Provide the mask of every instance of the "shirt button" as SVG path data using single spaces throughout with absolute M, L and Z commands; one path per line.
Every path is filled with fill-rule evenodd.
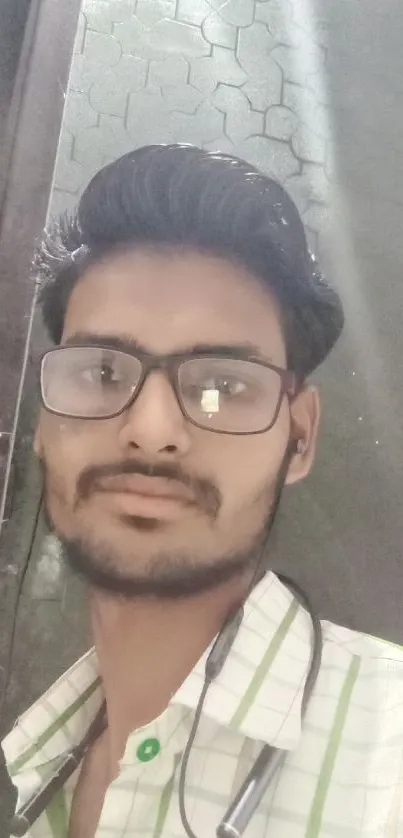
M 150 738 L 143 741 L 139 746 L 137 750 L 137 758 L 142 762 L 147 762 L 153 759 L 157 756 L 161 749 L 160 742 L 155 738 Z

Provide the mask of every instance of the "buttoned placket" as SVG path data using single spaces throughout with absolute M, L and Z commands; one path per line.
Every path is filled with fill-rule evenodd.
M 120 762 L 119 774 L 109 787 L 106 794 L 96 836 L 115 835 L 124 838 L 126 831 L 130 833 L 130 823 L 141 821 L 146 831 L 154 832 L 156 817 L 156 798 L 170 782 L 179 763 L 190 731 L 192 713 L 186 708 L 178 706 L 169 706 L 159 718 L 131 734 L 128 740 L 123 758 Z

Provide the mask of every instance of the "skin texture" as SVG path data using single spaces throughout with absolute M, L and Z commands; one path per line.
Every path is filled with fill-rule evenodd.
M 314 388 L 304 387 L 294 399 L 284 398 L 275 426 L 266 433 L 248 436 L 220 435 L 195 427 L 184 418 L 169 383 L 162 372 L 151 373 L 135 403 L 118 417 L 99 421 L 60 418 L 42 410 L 36 436 L 36 451 L 44 467 L 48 515 L 71 560 L 88 576 L 93 631 L 108 707 L 109 730 L 87 758 L 77 789 L 71 824 L 71 837 L 93 836 L 102 806 L 103 793 L 116 772 L 130 731 L 159 715 L 222 624 L 231 607 L 245 596 L 253 573 L 253 560 L 267 525 L 279 475 L 291 439 L 302 441 L 301 451 L 291 457 L 285 482 L 292 485 L 309 473 L 314 457 L 319 417 L 318 396 Z M 71 295 L 61 343 L 73 342 L 78 334 L 136 342 L 144 350 L 157 354 L 189 351 L 196 346 L 252 344 L 263 359 L 286 368 L 286 352 L 278 304 L 263 285 L 241 267 L 222 259 L 190 251 L 158 251 L 134 249 L 114 254 L 88 268 Z M 151 470 L 178 476 L 178 487 L 190 486 L 190 502 L 165 501 L 96 490 L 96 471 L 106 466 L 119 475 L 122 464 L 144 473 Z

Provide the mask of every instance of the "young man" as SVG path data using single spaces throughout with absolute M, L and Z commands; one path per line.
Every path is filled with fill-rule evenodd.
M 320 411 L 318 393 L 305 379 L 328 353 L 342 330 L 341 302 L 322 277 L 308 250 L 299 215 L 283 188 L 241 160 L 184 146 L 154 146 L 134 151 L 98 172 L 83 195 L 75 219 L 61 226 L 59 241 L 47 241 L 41 256 L 44 321 L 56 347 L 44 356 L 41 369 L 42 408 L 34 446 L 44 471 L 47 516 L 71 566 L 87 579 L 95 650 L 91 650 L 22 717 L 3 744 L 11 776 L 19 791 L 19 816 L 12 829 L 36 838 L 173 838 L 214 836 L 264 744 L 270 745 L 269 762 L 260 760 L 242 807 L 243 817 L 221 834 L 254 838 L 378 838 L 403 834 L 401 797 L 403 774 L 403 655 L 375 641 L 326 623 L 319 629 L 293 588 L 270 571 L 269 533 L 283 487 L 306 477 L 314 458 Z M 71 750 L 85 739 L 96 718 L 88 743 L 49 791 L 47 784 Z

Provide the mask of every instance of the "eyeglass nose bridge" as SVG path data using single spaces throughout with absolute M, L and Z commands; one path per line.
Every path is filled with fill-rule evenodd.
M 180 364 L 183 359 L 172 355 L 149 355 L 144 354 L 138 356 L 142 366 L 142 377 L 147 378 L 150 373 L 157 371 L 166 371 L 169 378 L 172 373 Z
M 183 416 L 187 418 L 183 408 L 179 392 L 178 373 L 178 369 L 183 360 L 182 358 L 175 356 L 163 355 L 159 356 L 155 355 L 149 355 L 145 353 L 137 356 L 141 364 L 141 369 L 139 381 L 128 401 L 125 405 L 122 412 L 130 409 L 137 400 L 151 374 L 155 372 L 163 372 L 172 390 L 179 408 Z

